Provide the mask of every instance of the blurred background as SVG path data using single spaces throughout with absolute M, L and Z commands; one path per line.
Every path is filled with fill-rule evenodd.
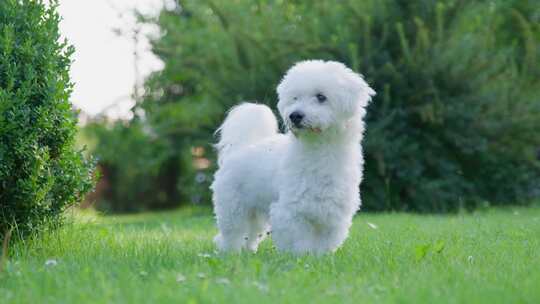
M 363 142 L 366 160 L 365 179 L 361 187 L 364 210 L 383 211 L 449 212 L 505 204 L 527 204 L 540 195 L 540 2 L 535 0 L 448 1 L 354 0 L 327 1 L 273 0 L 182 0 L 176 1 L 146 0 L 60 1 L 59 13 L 63 16 L 62 32 L 76 48 L 72 73 L 75 89 L 72 100 L 80 111 L 80 144 L 96 159 L 101 177 L 95 190 L 82 205 L 111 213 L 174 208 L 192 204 L 211 205 L 209 186 L 216 168 L 213 133 L 222 120 L 228 108 L 241 101 L 256 101 L 276 107 L 275 88 L 284 72 L 297 61 L 305 59 L 338 60 L 364 75 L 367 81 L 378 93 L 369 107 L 366 138 Z

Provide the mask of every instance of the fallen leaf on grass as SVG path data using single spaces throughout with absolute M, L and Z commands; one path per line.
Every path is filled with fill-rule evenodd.
M 428 253 L 430 248 L 430 244 L 422 244 L 424 245 L 419 245 L 415 247 L 415 257 L 417 261 L 419 261 L 423 259 L 427 254 Z
M 436 253 L 440 253 L 444 250 L 445 246 L 445 242 L 443 241 L 439 241 L 435 244 L 434 249 Z

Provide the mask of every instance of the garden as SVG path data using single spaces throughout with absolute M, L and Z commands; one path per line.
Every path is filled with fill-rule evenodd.
M 147 76 L 134 93 L 129 119 L 115 119 L 101 114 L 80 122 L 81 112 L 73 107 L 70 69 L 76 49 L 60 33 L 59 1 L 25 0 L 0 0 L 0 303 L 170 303 L 304 303 L 358 303 L 537 303 L 540 299 L 540 163 L 540 4 L 535 1 L 431 1 L 373 1 L 179 0 L 163 7 L 156 16 L 133 11 L 139 25 L 158 29 L 149 38 L 152 52 L 164 65 Z M 367 108 L 366 130 L 362 144 L 365 159 L 364 178 L 359 190 L 363 202 L 344 245 L 333 254 L 298 256 L 278 251 L 269 237 L 256 252 L 220 253 L 212 240 L 217 232 L 210 187 L 218 167 L 215 132 L 231 107 L 243 101 L 257 101 L 277 112 L 277 86 L 286 70 L 296 62 L 312 58 L 340 61 L 362 75 L 377 94 Z

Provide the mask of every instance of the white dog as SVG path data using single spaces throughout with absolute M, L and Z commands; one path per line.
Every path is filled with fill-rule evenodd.
M 363 137 L 365 108 L 375 93 L 360 76 L 339 62 L 310 60 L 298 63 L 289 70 L 277 88 L 279 98 L 278 109 L 289 132 L 280 135 L 276 118 L 267 106 L 249 103 L 244 103 L 233 108 L 219 130 L 221 137 L 217 145 L 219 167 L 212 185 L 214 206 L 219 233 L 214 240 L 221 251 L 237 251 L 244 248 L 256 251 L 259 243 L 265 238 L 271 226 L 273 240 L 278 249 L 295 253 L 322 253 L 335 251 L 345 240 L 354 215 L 360 207 L 359 185 L 362 179 L 363 161 L 361 142 Z

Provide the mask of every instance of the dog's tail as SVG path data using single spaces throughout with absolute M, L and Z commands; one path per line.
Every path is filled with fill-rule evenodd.
M 277 134 L 278 130 L 278 123 L 275 116 L 267 105 L 248 103 L 243 103 L 232 108 L 229 112 L 225 120 L 216 132 L 220 134 L 220 141 L 215 145 L 218 150 L 218 161 L 220 165 L 229 153 L 242 147 L 250 145 L 265 138 Z

